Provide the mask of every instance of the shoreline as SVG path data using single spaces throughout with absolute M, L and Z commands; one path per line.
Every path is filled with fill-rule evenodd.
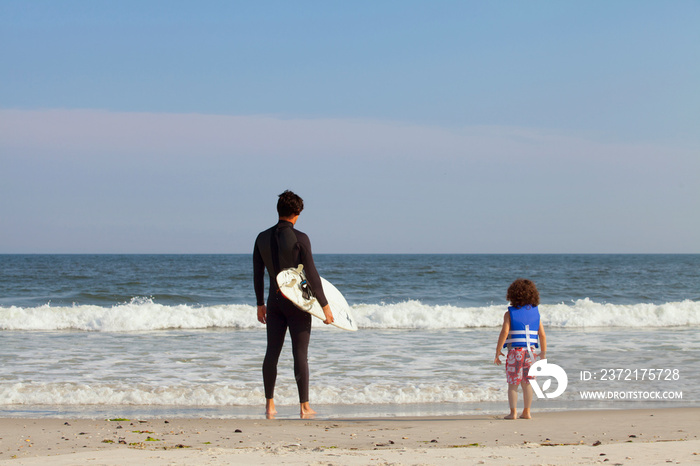
M 299 464 L 366 464 L 384 461 L 399 464 L 464 464 L 465 460 L 495 464 L 524 464 L 559 463 L 658 464 L 700 462 L 700 429 L 697 424 L 700 408 L 676 408 L 535 412 L 532 420 L 503 420 L 501 415 L 414 416 L 389 418 L 275 419 L 216 419 L 212 418 L 190 419 L 177 418 L 114 420 L 55 418 L 0 418 L 0 464 L 37 465 L 49 460 L 56 465 L 95 464 L 115 465 L 141 463 L 158 465 L 175 464 Z

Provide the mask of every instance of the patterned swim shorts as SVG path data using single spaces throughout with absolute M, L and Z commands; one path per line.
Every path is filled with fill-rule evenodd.
M 513 347 L 508 352 L 506 362 L 506 367 L 507 383 L 513 385 L 517 385 L 521 384 L 523 380 L 530 380 L 536 378 L 529 376 L 529 369 L 534 362 L 532 361 L 526 348 L 518 347 Z

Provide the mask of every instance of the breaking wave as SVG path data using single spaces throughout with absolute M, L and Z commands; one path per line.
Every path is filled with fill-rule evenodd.
M 54 306 L 50 304 L 34 307 L 0 307 L 0 330 L 20 331 L 25 330 L 45 331 L 66 330 L 96 332 L 132 332 L 183 329 L 258 329 L 263 326 L 257 322 L 254 306 L 240 304 L 205 306 L 159 304 L 148 298 L 136 297 L 129 302 L 107 307 L 88 305 Z M 700 325 L 700 302 L 690 300 L 660 304 L 633 304 L 629 305 L 598 303 L 587 298 L 573 302 L 539 306 L 546 327 L 563 328 L 615 327 L 684 327 Z M 415 300 L 392 304 L 362 304 L 351 306 L 359 327 L 366 329 L 444 329 L 498 327 L 502 322 L 506 306 L 462 307 L 446 305 L 427 305 Z M 323 324 L 314 320 L 315 326 Z

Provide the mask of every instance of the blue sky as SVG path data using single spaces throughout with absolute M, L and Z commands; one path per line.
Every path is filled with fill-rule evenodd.
M 0 196 L 0 252 L 249 253 L 256 233 L 274 223 L 276 195 L 288 188 L 298 192 L 307 203 L 297 228 L 310 234 L 316 253 L 561 253 L 700 252 L 700 27 L 700 3 L 693 1 L 376 2 L 254 1 L 0 1 Z

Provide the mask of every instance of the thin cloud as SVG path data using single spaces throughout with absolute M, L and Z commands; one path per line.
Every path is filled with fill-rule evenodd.
M 0 144 L 6 149 L 20 151 L 23 156 L 79 156 L 83 154 L 118 153 L 124 156 L 130 153 L 210 156 L 235 155 L 278 157 L 330 157 L 422 159 L 477 159 L 484 158 L 517 159 L 525 157 L 536 160 L 552 158 L 584 159 L 588 161 L 604 159 L 636 160 L 660 157 L 687 157 L 687 150 L 649 145 L 606 143 L 578 136 L 531 128 L 493 127 L 485 126 L 450 128 L 381 120 L 283 118 L 272 116 L 238 116 L 191 114 L 138 113 L 62 109 L 32 110 L 1 109 L 0 117 Z

